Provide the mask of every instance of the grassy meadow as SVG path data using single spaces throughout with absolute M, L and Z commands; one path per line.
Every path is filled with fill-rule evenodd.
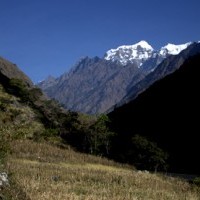
M 27 104 L 22 104 L 20 99 L 5 92 L 0 84 L 0 172 L 7 172 L 9 177 L 10 187 L 0 188 L 0 200 L 93 200 L 184 200 L 200 200 L 200 189 L 184 181 L 170 177 L 165 177 L 159 174 L 154 174 L 146 172 L 138 171 L 131 166 L 123 165 L 107 159 L 103 158 L 76 152 L 70 146 L 64 145 L 58 138 L 48 138 L 48 142 L 42 139 L 34 142 L 33 139 L 35 134 L 41 134 L 45 131 L 45 127 L 38 118 L 37 113 Z
M 69 147 L 64 149 L 47 143 L 37 143 L 30 140 L 16 140 L 11 143 L 11 152 L 6 161 L 5 168 L 15 186 L 21 190 L 16 190 L 16 188 L 11 187 L 7 189 L 12 195 L 11 199 L 52 200 L 108 200 L 153 200 L 157 199 L 162 200 L 196 200 L 200 199 L 200 194 L 197 188 L 184 181 L 169 177 L 165 177 L 161 175 L 138 171 L 127 165 L 122 165 L 106 159 L 89 155 L 78 153 L 74 151 Z

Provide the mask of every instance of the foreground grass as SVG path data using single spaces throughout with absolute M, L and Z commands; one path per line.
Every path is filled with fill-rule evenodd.
M 164 199 L 196 200 L 200 199 L 199 193 L 187 183 L 177 179 L 164 177 L 160 175 L 153 174 L 137 171 L 127 166 L 123 166 L 114 162 L 104 159 L 74 152 L 73 150 L 67 149 L 63 149 L 47 144 L 37 143 L 27 140 L 15 141 L 11 145 L 13 154 L 7 159 L 6 170 L 13 175 L 11 176 L 17 186 L 23 190 L 24 198 L 34 200 L 55 200 L 63 200 L 67 199 L 74 200 L 90 200 L 101 200 L 105 199 L 114 200 L 128 199 L 137 200 L 147 199 L 149 200 L 153 199 L 166 200 Z

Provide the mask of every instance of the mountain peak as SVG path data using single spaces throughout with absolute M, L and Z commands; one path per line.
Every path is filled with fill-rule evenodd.
M 166 46 L 162 47 L 159 53 L 164 56 L 169 55 L 175 55 L 179 54 L 182 50 L 186 49 L 191 43 L 192 42 L 188 42 L 188 43 L 176 45 L 174 44 L 168 43 Z
M 149 44 L 149 43 L 144 40 L 141 40 L 141 41 L 131 46 L 134 47 L 138 47 L 139 46 L 145 49 L 153 50 L 152 46 L 150 45 Z
M 139 65 L 137 66 L 141 66 L 141 62 L 145 61 L 146 60 L 150 57 L 151 57 L 154 50 L 151 45 L 150 45 L 145 41 L 143 40 L 133 45 L 124 45 L 120 46 L 115 49 L 108 50 L 105 55 L 104 59 L 114 61 L 112 62 L 117 62 L 123 65 L 128 65 L 126 64 L 135 62 Z
M 123 45 L 116 48 L 117 50 L 124 49 L 131 49 L 138 50 L 138 48 L 140 48 L 153 51 L 154 50 L 152 46 L 147 42 L 145 40 L 141 40 L 140 42 L 130 45 Z M 114 50 L 116 49 L 112 49 L 110 50 Z
M 154 57 L 158 56 L 163 58 L 161 60 L 165 58 L 170 55 L 175 55 L 179 54 L 182 50 L 186 49 L 193 42 L 184 43 L 186 44 L 181 44 L 177 45 L 169 43 L 165 46 L 163 47 L 159 50 L 154 50 L 152 46 L 147 42 L 145 40 L 141 40 L 141 41 L 135 44 L 131 45 L 124 45 L 120 46 L 115 49 L 111 49 L 107 51 L 104 57 L 105 60 L 109 60 L 113 62 L 117 62 L 124 66 L 130 63 L 136 63 L 139 69 L 147 60 L 151 58 L 156 58 Z

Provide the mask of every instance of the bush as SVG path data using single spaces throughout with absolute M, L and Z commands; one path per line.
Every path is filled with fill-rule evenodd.
M 200 177 L 196 177 L 193 181 L 194 184 L 198 186 L 200 186 Z
M 48 140 L 50 138 L 56 137 L 60 134 L 59 133 L 58 129 L 54 129 L 48 128 L 50 129 L 46 129 L 42 132 L 38 132 L 33 135 L 33 140 L 38 141 L 43 139 Z
M 14 78 L 12 78 L 11 80 L 10 78 L 9 85 L 9 92 L 21 98 L 22 101 L 26 102 L 29 98 L 29 93 L 27 87 L 27 86 L 22 80 Z
M 38 100 L 39 98 L 40 100 L 40 98 L 43 94 L 40 88 L 35 87 L 35 88 L 30 89 L 29 92 L 29 100 L 32 102 L 34 102 Z
M 138 165 L 138 167 L 146 169 L 151 170 L 157 171 L 158 169 L 162 170 L 166 170 L 167 166 L 167 162 L 168 154 L 158 147 L 156 143 L 150 141 L 144 137 L 143 137 L 139 135 L 135 135 L 132 139 L 133 147 L 134 151 L 133 156 L 135 158 L 133 158 L 136 163 L 134 164 Z

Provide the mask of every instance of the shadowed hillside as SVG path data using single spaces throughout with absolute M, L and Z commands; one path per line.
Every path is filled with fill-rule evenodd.
M 126 147 L 126 144 L 134 134 L 140 134 L 146 136 L 152 140 L 156 141 L 161 147 L 169 153 L 170 170 L 175 171 L 191 173 L 200 173 L 200 165 L 198 161 L 198 153 L 200 149 L 198 137 L 200 132 L 199 121 L 200 106 L 199 105 L 200 100 L 199 93 L 200 92 L 199 85 L 200 59 L 200 54 L 190 58 L 182 65 L 180 69 L 176 71 L 172 74 L 157 82 L 144 92 L 139 95 L 137 99 L 123 106 L 116 109 L 111 113 L 109 115 L 113 121 L 112 125 L 115 131 L 119 133 L 120 136 L 117 143 L 121 145 L 122 149 Z

